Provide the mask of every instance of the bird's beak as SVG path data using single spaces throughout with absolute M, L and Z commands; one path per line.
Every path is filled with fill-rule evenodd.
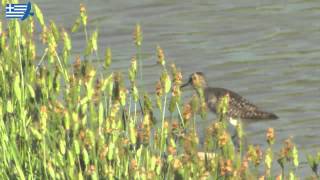
M 189 85 L 190 83 L 191 85 L 191 80 L 190 80 L 184 84 L 180 86 L 181 89 Z

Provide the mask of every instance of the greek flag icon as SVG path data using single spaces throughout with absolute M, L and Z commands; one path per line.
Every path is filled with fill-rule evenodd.
M 29 15 L 33 16 L 33 12 L 31 12 L 31 4 L 30 2 L 26 4 L 7 4 L 6 7 L 5 17 L 8 18 L 17 18 L 22 20 L 26 19 Z

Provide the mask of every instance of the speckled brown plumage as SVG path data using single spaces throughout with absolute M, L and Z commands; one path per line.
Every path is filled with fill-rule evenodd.
M 232 91 L 227 89 L 221 88 L 206 87 L 204 90 L 206 101 L 208 107 L 212 112 L 216 113 L 216 110 L 217 102 L 219 102 L 220 98 L 224 97 L 228 93 L 230 98 L 229 103 L 228 116 L 233 118 L 248 119 L 276 119 L 278 118 L 275 114 L 267 112 L 261 110 L 255 105 L 251 103 L 247 100 L 238 94 Z

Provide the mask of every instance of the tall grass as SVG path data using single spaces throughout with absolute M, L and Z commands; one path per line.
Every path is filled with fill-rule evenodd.
M 143 86 L 143 60 L 141 56 L 141 47 L 143 43 L 141 27 L 138 23 L 133 33 L 137 51 L 131 60 L 128 70 L 130 84 L 125 84 L 121 73 L 114 72 L 109 68 L 112 61 L 112 52 L 110 48 L 106 48 L 105 52 L 100 52 L 98 45 L 98 31 L 89 32 L 87 26 L 87 14 L 85 6 L 80 5 L 80 14 L 72 28 L 71 33 L 82 30 L 87 43 L 82 55 L 71 60 L 72 44 L 69 32 L 63 28 L 59 29 L 53 21 L 46 23 L 39 7 L 34 3 L 35 17 L 29 17 L 26 21 L 10 20 L 4 25 L 0 22 L 0 163 L 0 179 L 198 179 L 297 179 L 296 170 L 299 166 L 298 151 L 291 139 L 287 140 L 278 155 L 274 153 L 272 147 L 275 141 L 275 134 L 272 128 L 268 129 L 266 135 L 267 149 L 263 150 L 258 146 L 251 145 L 243 147 L 244 133 L 240 123 L 237 129 L 239 147 L 235 147 L 227 128 L 225 117 L 229 99 L 227 95 L 220 102 L 218 119 L 207 128 L 202 150 L 199 150 L 199 139 L 196 129 L 197 122 L 200 117 L 206 119 L 206 106 L 202 97 L 194 96 L 190 101 L 182 102 L 180 86 L 182 82 L 182 72 L 174 65 L 167 66 L 163 48 L 157 47 L 158 64 L 162 71 L 159 80 L 155 80 L 155 94 L 147 94 Z M 101 53 L 104 54 L 103 73 L 97 72 L 89 57 L 94 56 L 99 59 Z M 310 177 L 318 178 L 319 152 L 317 157 L 308 156 L 308 160 L 314 174 Z M 36 42 L 35 25 L 41 26 L 41 42 Z M 271 172 L 276 161 L 280 165 L 281 171 Z

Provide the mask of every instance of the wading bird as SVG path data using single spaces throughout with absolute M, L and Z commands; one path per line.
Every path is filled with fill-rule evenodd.
M 232 125 L 237 125 L 239 119 L 255 120 L 272 119 L 277 119 L 278 117 L 274 113 L 266 112 L 260 109 L 255 105 L 251 103 L 243 97 L 236 93 L 230 90 L 222 88 L 213 87 L 209 87 L 205 77 L 202 72 L 196 72 L 191 74 L 189 79 L 187 83 L 184 84 L 180 87 L 184 87 L 188 85 L 192 85 L 195 90 L 199 93 L 199 88 L 203 90 L 204 96 L 207 106 L 212 112 L 217 113 L 217 107 L 222 97 L 228 94 L 229 96 L 229 104 L 228 109 L 226 114 L 229 120 Z

